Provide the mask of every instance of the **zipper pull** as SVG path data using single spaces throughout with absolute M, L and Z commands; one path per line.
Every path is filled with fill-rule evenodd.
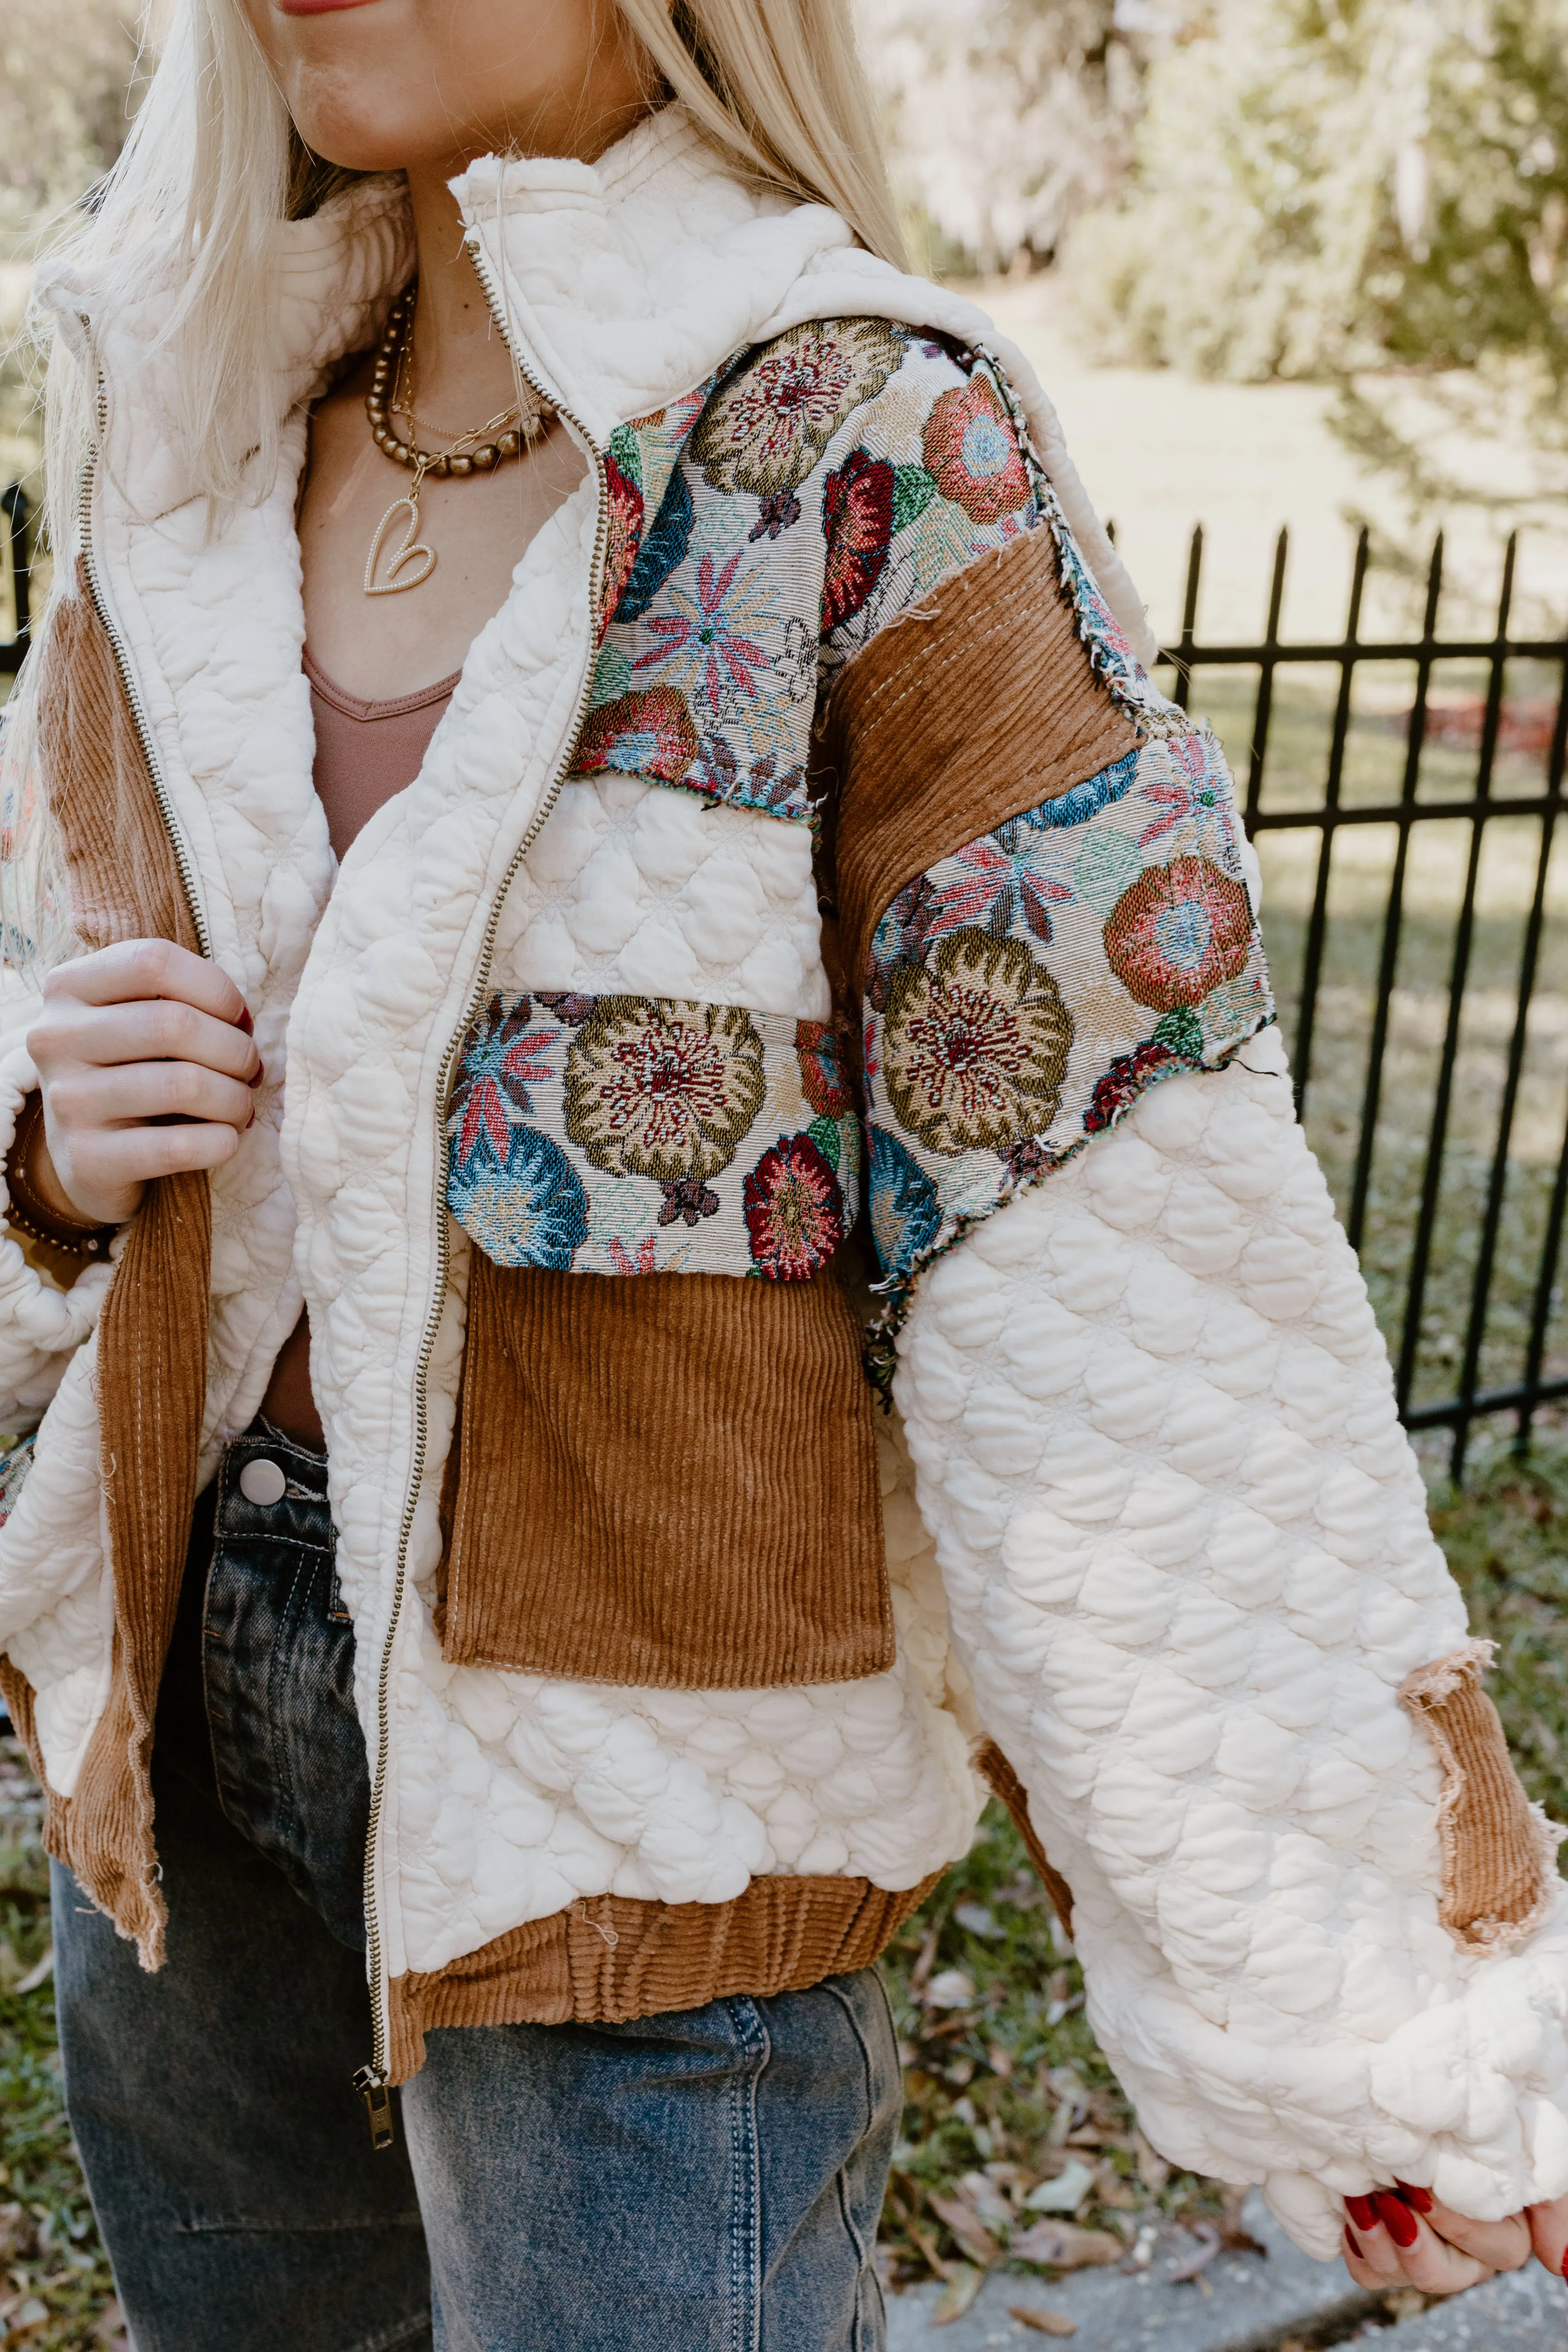
M 374 2150 L 379 2152 L 394 2147 L 395 2137 L 390 2102 L 390 2092 L 384 2070 L 367 2064 L 357 2070 L 353 2078 L 353 2084 L 364 2100 L 369 2122 Z

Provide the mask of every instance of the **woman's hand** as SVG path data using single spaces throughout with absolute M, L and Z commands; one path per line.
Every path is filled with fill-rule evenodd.
M 1531 2257 L 1531 2235 L 1529 2218 L 1521 2213 L 1498 2222 L 1476 2222 L 1436 2202 L 1427 2190 L 1400 2183 L 1394 2190 L 1346 2199 L 1345 2262 L 1354 2281 L 1363 2287 L 1384 2289 L 1413 2286 L 1428 2294 L 1444 2295 L 1460 2292 L 1500 2271 L 1518 2269 Z
M 1534 2252 L 1542 2263 L 1554 2276 L 1568 2280 L 1568 2195 L 1555 2200 L 1531 2208 L 1527 2214 Z
M 61 966 L 46 981 L 44 1011 L 28 1034 L 27 1046 L 40 1076 L 45 1133 L 28 1172 L 41 1197 L 65 1215 L 106 1224 L 121 1223 L 134 1213 L 148 1181 L 180 1171 L 216 1168 L 232 1158 L 255 1115 L 254 1089 L 264 1076 L 240 992 L 216 964 L 166 940 L 143 940 L 117 944 Z

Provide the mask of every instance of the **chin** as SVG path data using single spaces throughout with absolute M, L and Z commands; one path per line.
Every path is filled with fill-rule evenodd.
M 337 90 L 316 90 L 289 108 L 297 128 L 307 145 L 327 163 L 361 172 L 384 172 L 450 158 L 460 143 L 449 115 L 443 114 L 436 121 L 397 100 L 406 93 L 389 89 L 378 104 L 374 77 L 353 75 Z M 481 133 L 473 152 L 486 144 Z
M 291 116 L 302 140 L 325 161 L 350 169 L 376 173 L 447 158 L 466 146 L 478 152 L 488 143 L 483 127 L 476 125 L 469 142 L 442 93 L 440 67 L 434 58 L 421 68 L 417 53 L 422 45 L 405 0 L 358 0 L 358 5 L 322 6 L 273 21 L 283 36 L 271 48 Z

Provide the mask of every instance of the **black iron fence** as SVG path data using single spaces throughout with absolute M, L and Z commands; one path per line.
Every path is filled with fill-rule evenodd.
M 1178 700 L 1215 719 L 1243 781 L 1247 831 L 1266 859 L 1265 926 L 1302 1114 L 1331 1176 L 1352 1242 L 1362 1254 L 1394 1357 L 1400 1410 L 1410 1428 L 1451 1431 L 1451 1469 L 1461 1476 L 1473 1424 L 1483 1416 L 1511 1412 L 1521 1448 L 1542 1404 L 1568 1395 L 1568 1365 L 1552 1352 L 1568 1173 L 1568 1065 L 1557 1049 L 1560 1013 L 1568 1030 L 1568 964 L 1556 859 L 1568 724 L 1568 640 L 1510 635 L 1518 541 L 1508 542 L 1495 627 L 1489 635 L 1438 635 L 1445 541 L 1433 547 L 1417 635 L 1363 636 L 1368 536 L 1357 543 L 1344 635 L 1332 643 L 1280 641 L 1289 538 L 1277 541 L 1267 634 L 1259 645 L 1198 644 L 1194 633 L 1205 548 L 1201 529 L 1192 539 L 1182 638 L 1166 655 Z M 1410 899 L 1413 855 L 1436 827 L 1462 846 L 1427 858 L 1414 922 Z M 1502 887 L 1483 888 L 1489 844 L 1507 835 Z M 1529 1150 L 1518 1150 L 1521 1103 L 1530 1096 Z M 1331 1036 L 1324 1038 L 1325 981 L 1334 1000 Z
M 0 676 L 15 673 L 19 667 L 27 647 L 30 617 L 27 543 L 30 504 L 20 483 L 16 483 L 0 491 L 0 537 L 4 542 L 4 563 L 14 624 L 11 636 L 0 639 Z
M 1437 635 L 1445 547 L 1434 545 L 1419 634 L 1399 637 L 1362 634 L 1370 554 L 1364 532 L 1356 549 L 1345 633 L 1334 642 L 1280 641 L 1289 541 L 1278 538 L 1266 636 L 1258 644 L 1199 644 L 1195 632 L 1205 549 L 1201 528 L 1192 540 L 1182 637 L 1162 658 L 1178 700 L 1213 719 L 1245 783 L 1246 822 L 1268 870 L 1264 920 L 1300 1105 L 1364 1265 L 1394 1357 L 1400 1409 L 1411 1429 L 1450 1432 L 1453 1475 L 1462 1475 L 1474 1423 L 1509 1413 L 1521 1449 L 1542 1406 L 1568 1395 L 1568 1331 L 1559 1332 L 1558 1272 L 1568 1192 L 1568 831 L 1558 826 L 1568 745 L 1568 639 L 1510 635 L 1517 550 L 1510 541 L 1494 632 L 1484 637 Z M 16 631 L 0 647 L 0 674 L 17 669 L 27 642 L 27 499 L 16 485 L 0 494 Z M 1434 830 L 1463 853 L 1438 858 L 1436 887 L 1421 852 Z M 1501 884 L 1488 871 L 1489 844 L 1501 841 Z

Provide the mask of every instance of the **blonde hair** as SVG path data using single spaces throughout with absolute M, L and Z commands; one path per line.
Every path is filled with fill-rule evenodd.
M 117 276 L 136 294 L 163 282 L 172 297 L 160 341 L 174 353 L 172 428 L 197 455 L 197 485 L 216 500 L 264 494 L 275 475 L 279 422 L 258 394 L 270 373 L 277 319 L 278 224 L 308 213 L 358 175 L 326 165 L 305 150 L 238 0 L 177 0 L 161 58 L 122 154 L 59 249 L 60 258 L 99 281 Z M 880 154 L 873 106 L 857 57 L 847 0 L 613 0 L 651 63 L 650 105 L 661 88 L 684 104 L 714 146 L 746 176 L 795 197 L 834 206 L 870 250 L 902 267 L 902 244 Z M 76 541 L 75 490 L 94 427 L 95 383 L 57 335 L 49 356 L 47 399 L 50 540 L 63 570 Z

